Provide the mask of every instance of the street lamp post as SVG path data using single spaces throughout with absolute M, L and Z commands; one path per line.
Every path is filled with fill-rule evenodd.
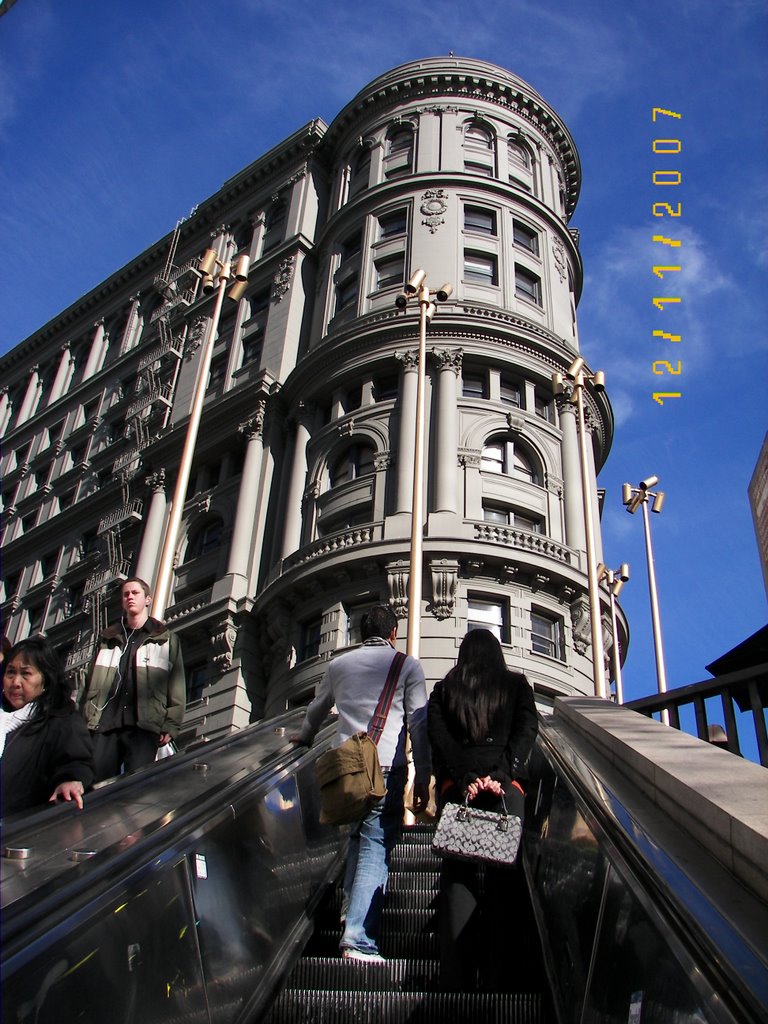
M 606 582 L 608 592 L 613 642 L 612 651 L 613 674 L 616 688 L 616 703 L 620 705 L 624 703 L 623 684 L 621 670 L 621 654 L 618 639 L 618 624 L 616 608 L 616 600 L 624 584 L 629 578 L 629 563 L 624 563 L 616 570 L 608 569 L 603 563 L 599 563 L 597 568 L 598 582 Z
M 426 327 L 436 311 L 436 301 L 445 302 L 453 292 L 452 284 L 445 284 L 432 294 L 426 283 L 426 272 L 418 268 L 406 284 L 403 291 L 396 297 L 395 304 L 400 309 L 405 309 L 410 299 L 416 296 L 419 307 L 419 338 L 417 380 L 417 401 L 414 450 L 410 551 L 410 567 L 408 591 L 408 620 L 407 653 L 418 658 L 420 639 L 420 617 L 422 589 L 424 494 L 423 482 L 424 470 L 426 337 Z
M 666 495 L 661 491 L 655 492 L 651 490 L 658 482 L 658 476 L 650 476 L 640 482 L 638 487 L 634 488 L 628 483 L 623 484 L 622 493 L 623 502 L 629 513 L 634 514 L 642 506 L 652 623 L 658 688 L 658 693 L 666 693 L 667 685 L 657 587 L 648 508 L 648 499 L 653 498 L 651 510 L 656 513 L 661 513 Z M 662 723 L 669 725 L 669 716 L 667 708 L 661 711 Z
M 202 346 L 189 420 L 183 449 L 153 592 L 153 612 L 157 618 L 163 618 L 169 601 L 174 558 L 182 515 L 200 424 L 215 340 L 226 290 L 233 275 L 235 280 L 228 294 L 234 300 L 240 299 L 246 286 L 250 259 L 247 255 L 239 256 L 233 273 L 231 262 L 234 252 L 234 242 L 230 241 L 226 247 L 224 260 L 220 259 L 214 250 L 209 249 L 203 254 L 198 268 L 201 275 L 203 292 L 209 293 L 216 291 L 214 310 Z
M 605 376 L 602 370 L 590 375 L 585 369 L 585 360 L 578 356 L 564 375 L 555 371 L 552 376 L 553 391 L 555 395 L 567 394 L 570 401 L 576 405 L 586 545 L 588 586 L 595 695 L 607 699 L 609 695 L 605 677 L 604 652 L 602 637 L 602 621 L 595 552 L 595 531 L 587 457 L 583 394 L 586 381 L 591 380 L 596 391 L 603 391 L 605 387 Z

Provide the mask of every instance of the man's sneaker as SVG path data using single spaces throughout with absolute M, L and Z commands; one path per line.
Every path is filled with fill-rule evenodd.
M 379 953 L 368 952 L 352 948 L 345 948 L 342 952 L 342 956 L 344 960 L 366 963 L 386 963 L 386 960 Z

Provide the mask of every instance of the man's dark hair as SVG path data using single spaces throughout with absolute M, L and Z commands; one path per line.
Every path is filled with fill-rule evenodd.
M 151 592 L 149 584 L 141 578 L 137 577 L 130 577 L 122 582 L 120 589 L 121 596 L 125 586 L 130 583 L 138 583 L 144 592 L 145 596 L 151 596 Z
M 361 633 L 363 640 L 373 637 L 379 637 L 388 640 L 393 630 L 397 628 L 397 618 L 389 606 L 381 605 L 375 605 L 361 617 Z

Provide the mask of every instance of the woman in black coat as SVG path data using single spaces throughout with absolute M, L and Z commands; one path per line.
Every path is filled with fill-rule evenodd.
M 501 810 L 503 796 L 508 812 L 524 817 L 525 765 L 537 732 L 538 721 L 532 689 L 525 676 L 507 669 L 499 640 L 488 629 L 474 629 L 465 636 L 460 647 L 456 666 L 435 686 L 429 699 L 428 726 L 437 786 L 438 812 L 448 802 L 461 803 L 467 795 L 474 806 L 490 810 Z M 445 987 L 460 988 L 474 987 L 476 973 L 489 953 L 504 947 L 504 931 L 513 927 L 509 903 L 512 889 L 509 869 L 471 863 L 444 856 L 440 876 L 440 926 L 441 974 Z
M 75 707 L 56 652 L 44 637 L 38 636 L 21 641 L 12 647 L 3 663 L 2 721 L 0 772 L 2 779 L 2 798 L 0 816 L 4 817 L 58 800 L 72 801 L 82 810 L 84 792 L 94 781 L 92 744 L 85 722 Z

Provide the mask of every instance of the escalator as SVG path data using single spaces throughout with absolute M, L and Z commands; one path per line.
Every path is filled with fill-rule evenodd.
M 313 1024 L 366 1020 L 366 1024 L 405 1022 L 628 1022 L 707 1021 L 730 1024 L 766 1021 L 768 1001 L 768 907 L 647 801 L 640 787 L 577 738 L 557 715 L 544 719 L 532 760 L 522 871 L 510 873 L 512 916 L 508 938 L 498 945 L 495 980 L 479 978 L 475 992 L 442 993 L 437 980 L 436 871 L 428 826 L 408 827 L 395 853 L 381 945 L 388 964 L 351 965 L 338 959 L 339 879 L 345 847 L 344 831 L 319 826 L 312 762 L 331 740 L 328 726 L 311 750 L 295 749 L 286 740 L 301 719 L 300 711 L 256 726 L 108 784 L 90 796 L 82 815 L 62 806 L 4 826 L 2 864 L 3 1018 L 4 1022 L 171 1022 Z

